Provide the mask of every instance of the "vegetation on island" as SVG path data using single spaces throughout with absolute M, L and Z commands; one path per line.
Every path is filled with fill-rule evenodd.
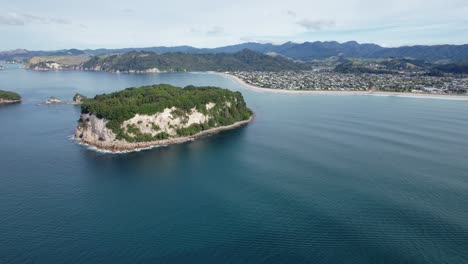
M 19 101 L 21 100 L 21 96 L 17 93 L 9 91 L 0 90 L 0 100 L 13 101 Z
M 135 136 L 131 136 L 122 129 L 123 122 L 132 118 L 137 114 L 144 115 L 152 115 L 163 112 L 167 108 L 175 107 L 178 110 L 172 112 L 172 115 L 183 116 L 195 108 L 200 112 L 211 117 L 208 122 L 201 124 L 193 124 L 189 127 L 177 129 L 177 136 L 189 136 L 208 129 L 216 127 L 230 125 L 236 122 L 249 119 L 252 115 L 252 111 L 247 107 L 242 95 L 240 92 L 233 92 L 229 90 L 215 87 L 200 87 L 188 86 L 184 88 L 180 88 L 165 84 L 146 86 L 138 88 L 130 88 L 109 94 L 98 95 L 91 99 L 84 100 L 81 109 L 83 114 L 87 113 L 96 115 L 99 118 L 103 118 L 109 121 L 106 126 L 114 132 L 118 139 L 123 139 L 129 142 L 140 142 L 164 139 L 170 138 L 167 133 L 159 133 L 154 136 L 150 134 L 144 134 L 134 127 L 131 126 L 127 127 L 127 131 Z M 214 107 L 207 109 L 206 104 L 215 103 Z M 155 124 L 154 129 L 159 128 Z

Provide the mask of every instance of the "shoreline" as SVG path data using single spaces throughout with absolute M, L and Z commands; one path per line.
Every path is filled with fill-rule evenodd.
M 266 88 L 253 85 L 246 82 L 240 78 L 236 76 L 222 72 L 218 72 L 210 71 L 207 73 L 215 74 L 227 78 L 252 90 L 259 91 L 274 93 L 293 94 L 325 95 L 336 95 L 347 96 L 351 95 L 368 96 L 391 96 L 407 98 L 435 99 L 451 100 L 462 101 L 468 101 L 468 96 L 466 95 L 433 94 L 393 92 L 375 91 L 341 91 L 319 90 L 290 90 L 286 89 Z
M 3 104 L 9 104 L 20 103 L 23 101 L 21 100 L 8 100 L 0 99 L 0 105 Z
M 389 96 L 405 98 L 435 99 L 459 101 L 468 101 L 468 95 L 444 94 L 413 93 L 405 92 L 370 91 L 350 91 L 328 90 L 296 90 L 273 88 L 267 88 L 253 85 L 248 83 L 236 76 L 224 72 L 210 71 L 188 71 L 184 73 L 205 73 L 218 75 L 230 79 L 239 84 L 252 90 L 274 93 L 293 94 L 325 95 L 335 95 L 348 96 L 352 95 L 367 96 Z M 68 69 L 51 69 L 45 70 L 27 69 L 34 71 L 72 71 L 95 72 L 101 72 L 113 74 L 150 74 L 173 73 L 178 73 L 178 71 L 160 71 L 156 72 L 150 71 L 119 72 L 100 70 Z
M 249 119 L 237 122 L 230 125 L 226 126 L 217 127 L 202 131 L 192 136 L 186 137 L 181 137 L 169 139 L 154 141 L 142 142 L 138 142 L 132 143 L 121 140 L 115 141 L 108 143 L 101 142 L 101 144 L 95 144 L 95 142 L 88 142 L 74 136 L 73 137 L 78 144 L 86 146 L 90 149 L 95 151 L 107 153 L 118 154 L 137 152 L 154 148 L 159 147 L 180 144 L 192 141 L 203 136 L 210 135 L 240 127 L 245 126 L 253 120 L 255 115 L 252 115 Z

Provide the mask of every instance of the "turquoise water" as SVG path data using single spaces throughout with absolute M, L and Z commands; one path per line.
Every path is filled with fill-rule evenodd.
M 0 72 L 0 89 L 19 91 L 24 96 L 24 103 L 0 107 L 0 263 L 246 263 L 468 263 L 468 102 L 390 97 L 293 95 L 251 91 L 221 76 L 199 73 L 183 73 L 132 75 L 83 72 L 33 72 L 20 69 L 9 69 Z M 204 138 L 185 144 L 120 155 L 98 153 L 75 144 L 71 139 L 80 109 L 72 105 L 36 106 L 50 96 L 69 100 L 77 92 L 90 96 L 129 87 L 156 83 L 169 83 L 175 85 L 214 85 L 241 91 L 257 117 L 249 126 Z

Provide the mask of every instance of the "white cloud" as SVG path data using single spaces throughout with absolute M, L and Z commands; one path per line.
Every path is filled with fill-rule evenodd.
M 23 26 L 29 24 L 61 24 L 63 25 L 70 24 L 72 23 L 68 20 L 61 18 L 48 17 L 44 17 L 28 14 L 20 14 L 12 12 L 10 13 L 4 14 L 0 14 L 0 25 L 15 26 Z
M 285 11 L 288 16 L 295 17 L 297 16 L 297 13 L 293 11 L 288 9 L 288 10 Z
M 316 20 L 302 19 L 298 21 L 297 24 L 303 27 L 307 30 L 309 31 L 316 30 L 321 30 L 327 28 L 333 27 L 335 24 L 335 22 L 330 20 Z
M 239 0 L 229 3 L 217 0 L 175 1 L 132 0 L 130 7 L 127 0 L 113 0 L 110 6 L 108 1 L 82 0 L 70 9 L 70 3 L 62 0 L 42 0 L 40 1 L 3 1 L 0 7 L 0 35 L 8 36 L 8 41 L 0 42 L 0 50 L 21 47 L 32 49 L 45 48 L 52 49 L 74 47 L 84 48 L 171 45 L 190 45 L 200 47 L 213 47 L 238 43 L 247 39 L 276 42 L 328 40 L 369 42 L 397 44 L 401 42 L 419 44 L 439 42 L 448 43 L 468 43 L 467 26 L 468 1 L 464 0 L 394 0 L 390 1 L 378 0 L 330 0 L 326 1 L 316 0 Z M 368 30 L 370 26 L 380 30 Z M 441 25 L 434 28 L 430 25 Z M 19 32 L 18 26 L 23 26 Z
M 224 28 L 219 26 L 216 26 L 212 28 L 206 32 L 206 35 L 211 36 L 218 36 L 224 33 Z

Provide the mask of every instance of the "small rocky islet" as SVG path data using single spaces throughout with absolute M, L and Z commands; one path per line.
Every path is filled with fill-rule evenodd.
M 91 99 L 77 94 L 74 98 L 74 102 L 81 105 L 81 115 L 75 131 L 75 137 L 78 142 L 103 150 L 115 152 L 124 151 L 130 151 L 164 145 L 176 144 L 190 141 L 197 137 L 242 126 L 250 122 L 253 118 L 253 113 L 247 106 L 241 93 L 215 87 L 199 87 L 189 86 L 182 88 L 164 84 L 131 88 L 109 94 L 98 95 Z
M 4 104 L 19 103 L 21 102 L 22 98 L 19 94 L 14 92 L 2 90 L 0 90 L 0 104 Z

